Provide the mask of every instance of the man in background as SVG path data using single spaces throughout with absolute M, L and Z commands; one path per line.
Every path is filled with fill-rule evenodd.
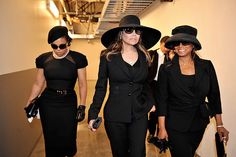
M 157 81 L 159 68 L 161 64 L 162 64 L 170 60 L 169 54 L 170 50 L 169 49 L 165 47 L 165 43 L 169 36 L 165 36 L 161 38 L 160 43 L 160 48 L 159 48 L 155 50 L 150 50 L 149 52 L 151 57 L 152 63 L 149 69 L 149 77 L 148 77 L 150 85 L 152 89 L 153 95 L 155 95 L 157 85 L 158 85 Z M 155 112 L 151 112 L 149 113 L 148 128 L 149 133 L 147 139 L 147 140 L 149 143 L 153 143 L 154 141 L 154 137 L 158 131 L 157 127 L 158 117 L 157 113 L 158 107 L 157 107 Z

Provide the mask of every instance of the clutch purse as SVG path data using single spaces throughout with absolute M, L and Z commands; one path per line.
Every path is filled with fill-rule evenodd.
M 102 121 L 102 118 L 101 117 L 97 117 L 93 123 L 93 127 L 94 129 L 98 129 L 98 128 L 100 125 Z
M 171 149 L 170 143 L 164 139 L 158 139 L 158 137 L 153 137 L 154 139 L 153 140 L 153 144 L 160 149 L 160 153 L 164 152 L 165 153 L 168 148 Z
M 26 112 L 27 118 L 29 118 L 33 117 L 33 118 L 37 115 L 39 107 L 39 97 L 37 97 L 33 99 L 28 106 L 24 108 L 25 112 Z
M 226 157 L 227 155 L 225 151 L 224 142 L 220 140 L 220 137 L 218 133 L 216 131 L 215 136 L 216 148 L 217 152 L 217 156 L 220 157 Z

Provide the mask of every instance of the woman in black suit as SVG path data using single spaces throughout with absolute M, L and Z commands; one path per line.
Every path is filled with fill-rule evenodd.
M 198 30 L 190 26 L 184 25 L 183 26 L 179 26 L 172 30 L 172 34 L 173 36 L 166 41 L 165 46 L 170 49 L 175 50 L 176 54 L 172 61 L 161 66 L 158 79 L 159 83 L 157 98 L 158 102 L 159 128 L 158 138 L 168 140 L 172 146 L 171 153 L 172 157 L 193 157 L 196 150 L 202 139 L 206 127 L 209 122 L 209 116 L 215 116 L 217 131 L 223 141 L 228 142 L 228 136 L 229 132 L 224 128 L 221 116 L 222 112 L 219 87 L 216 74 L 213 65 L 211 61 L 202 59 L 197 55 L 195 54 L 195 50 L 201 50 L 201 43 L 196 39 L 197 31 Z M 205 101 L 207 97 L 208 102 Z
M 161 34 L 158 30 L 140 25 L 140 21 L 138 17 L 133 15 L 128 15 L 121 19 L 119 26 L 104 33 L 101 39 L 102 43 L 107 49 L 101 53 L 98 77 L 94 98 L 89 110 L 89 128 L 93 131 L 97 130 L 93 128 L 92 124 L 99 114 L 106 92 L 108 79 L 109 81 L 109 96 L 104 109 L 105 129 L 111 144 L 112 153 L 114 157 L 144 157 L 146 153 L 145 150 L 145 140 L 147 129 L 148 118 L 147 116 L 149 111 L 155 111 L 155 102 L 152 96 L 147 80 L 148 72 L 148 68 L 150 61 L 150 57 L 146 49 L 150 48 L 156 44 L 160 38 Z

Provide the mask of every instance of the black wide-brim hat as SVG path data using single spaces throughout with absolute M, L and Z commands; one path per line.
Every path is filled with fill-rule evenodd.
M 153 28 L 140 25 L 140 20 L 137 16 L 133 15 L 127 15 L 120 20 L 119 27 L 114 28 L 109 30 L 102 35 L 101 40 L 102 44 L 107 48 L 113 43 L 114 43 L 117 38 L 118 33 L 124 29 L 125 28 L 137 28 L 141 30 L 142 32 L 141 36 L 142 40 L 142 43 L 146 49 L 148 49 L 154 46 L 159 40 L 161 36 L 161 32 L 158 30 Z
M 172 35 L 174 36 L 172 36 L 168 39 L 167 40 L 165 43 L 165 47 L 173 50 L 175 45 L 175 43 L 180 42 L 188 42 L 193 44 L 196 50 L 200 50 L 202 48 L 200 43 L 196 37 L 197 35 L 197 29 L 191 26 L 186 25 L 182 25 L 177 27 L 172 30 Z

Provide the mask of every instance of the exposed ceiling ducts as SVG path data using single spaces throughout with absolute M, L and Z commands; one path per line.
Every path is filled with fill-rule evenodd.
M 74 38 L 89 38 L 87 39 L 95 38 L 99 38 L 106 31 L 117 26 L 118 26 L 120 19 L 126 15 L 130 14 L 137 15 L 141 14 L 148 8 L 155 3 L 167 2 L 171 2 L 174 0 L 58 0 L 54 0 L 55 4 L 59 9 L 60 19 L 62 19 L 65 23 Z

